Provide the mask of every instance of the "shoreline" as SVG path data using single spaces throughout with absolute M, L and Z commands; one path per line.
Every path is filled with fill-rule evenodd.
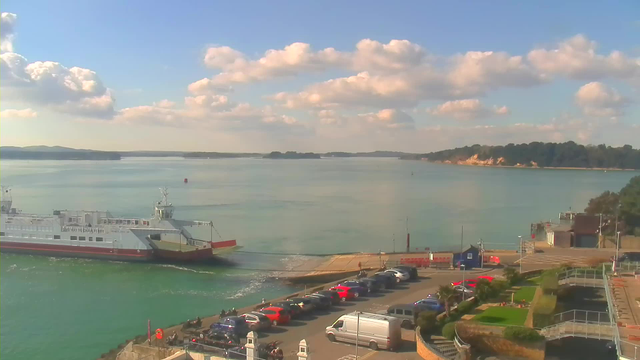
M 544 170 L 548 169 L 555 170 L 580 170 L 603 171 L 625 171 L 636 172 L 640 171 L 640 169 L 632 169 L 610 168 L 597 168 L 575 167 L 542 167 L 520 166 L 490 165 L 473 164 L 455 163 L 448 163 L 440 161 L 432 161 L 424 159 L 417 159 L 413 161 L 421 161 L 436 164 L 446 165 L 461 166 L 477 167 L 496 168 L 502 168 L 529 169 L 533 169 Z M 410 158 L 405 160 L 411 160 Z

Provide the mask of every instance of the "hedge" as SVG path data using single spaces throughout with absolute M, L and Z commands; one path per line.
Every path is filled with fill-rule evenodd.
M 474 306 L 474 303 L 470 301 L 464 301 L 457 305 L 457 311 L 461 314 L 466 314 L 472 310 Z
M 437 323 L 436 319 L 437 313 L 432 311 L 424 311 L 419 314 L 417 321 L 417 324 L 420 328 L 422 333 L 428 334 L 436 328 Z
M 508 326 L 503 330 L 503 334 L 504 338 L 514 341 L 533 342 L 544 340 L 545 338 L 544 336 L 539 334 L 536 330 L 529 328 L 514 326 Z
M 445 338 L 449 340 L 453 340 L 455 336 L 455 330 L 456 322 L 450 322 L 452 323 L 448 323 L 443 327 L 442 332 L 442 336 Z
M 545 294 L 555 294 L 558 289 L 559 286 L 558 281 L 558 277 L 556 273 L 547 273 L 543 275 L 542 280 L 540 285 L 542 289 Z
M 543 295 L 536 303 L 533 309 L 533 327 L 542 327 L 550 325 L 553 321 L 553 317 L 557 303 L 557 296 L 553 295 Z

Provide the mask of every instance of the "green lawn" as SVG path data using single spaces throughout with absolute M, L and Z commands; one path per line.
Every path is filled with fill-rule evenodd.
M 519 302 L 523 300 L 523 299 L 527 302 L 531 302 L 533 299 L 534 295 L 536 291 L 536 287 L 532 286 L 526 286 L 528 287 L 523 287 L 517 291 L 516 292 L 514 296 L 514 302 Z
M 539 276 L 538 276 L 526 280 L 519 283 L 518 285 L 523 286 L 539 286 L 542 280 L 543 279 Z
M 490 307 L 482 313 L 474 317 L 473 320 L 478 322 L 489 323 L 501 326 L 518 325 L 523 326 L 528 313 L 528 309 L 524 308 L 501 307 L 497 306 L 495 307 Z

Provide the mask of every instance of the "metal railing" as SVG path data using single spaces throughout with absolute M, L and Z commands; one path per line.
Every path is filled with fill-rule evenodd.
M 598 340 L 606 339 L 611 340 L 615 338 L 614 330 L 613 329 L 615 326 L 610 323 L 592 323 L 570 320 L 543 328 L 539 331 L 548 340 L 552 340 L 567 337 L 579 337 L 595 339 L 600 339 Z
M 603 263 L 603 271 L 606 275 L 603 280 L 608 307 L 608 311 L 611 316 L 610 317 L 611 324 L 613 328 L 613 340 L 615 344 L 617 353 L 619 359 L 640 359 L 640 345 L 621 339 L 618 326 L 619 319 L 617 313 L 617 308 L 614 297 L 612 293 L 612 286 L 609 277 L 613 270 L 606 271 Z M 621 267 L 619 266 L 616 268 L 621 269 Z
M 633 271 L 640 270 L 640 262 L 620 262 L 616 265 L 617 270 L 624 271 Z
M 573 269 L 567 270 L 558 274 L 558 283 L 561 285 L 567 284 L 571 286 L 596 287 L 603 287 L 603 270 L 599 269 L 592 269 L 577 268 Z
M 575 310 L 570 310 L 560 313 L 554 315 L 554 323 L 559 323 L 569 321 L 573 321 L 579 323 L 595 323 L 599 324 L 604 323 L 610 324 L 612 322 L 610 318 L 609 313 L 605 312 L 573 309 Z
M 471 348 L 471 345 L 462 340 L 457 330 L 457 323 L 454 327 L 455 336 L 454 339 L 454 344 L 456 348 L 459 352 L 467 350 Z

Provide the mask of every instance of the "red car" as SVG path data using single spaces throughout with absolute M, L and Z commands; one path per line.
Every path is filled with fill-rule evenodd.
M 465 284 L 471 287 L 475 287 L 476 285 L 477 280 L 475 279 L 467 279 L 463 282 L 465 282 Z M 453 282 L 452 281 L 451 286 L 455 286 L 462 285 L 462 281 L 458 281 L 457 282 Z
M 337 292 L 339 296 L 341 301 L 344 301 L 354 299 L 358 297 L 359 296 L 358 292 L 354 289 L 346 286 L 339 285 L 329 289 Z
M 477 277 L 477 280 L 479 280 L 483 279 L 489 281 L 487 282 L 492 282 L 494 279 L 494 277 L 490 276 L 484 276 L 482 275 Z
M 270 306 L 264 308 L 259 311 L 269 318 L 274 326 L 276 326 L 279 324 L 285 324 L 289 322 L 291 318 L 288 311 L 282 308 L 274 306 Z

